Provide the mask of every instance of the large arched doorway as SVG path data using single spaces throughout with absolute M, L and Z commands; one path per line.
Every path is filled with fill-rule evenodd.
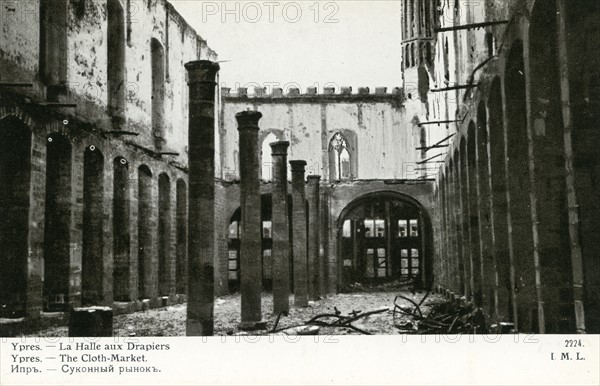
M 600 228 L 600 153 L 600 80 L 600 61 L 598 57 L 600 46 L 600 2 L 592 0 L 583 0 L 579 1 L 565 1 L 563 15 L 568 22 L 565 26 L 567 51 L 564 56 L 568 61 L 569 95 L 563 92 L 562 105 L 571 107 L 572 141 L 574 182 L 578 207 L 569 210 L 578 211 L 580 218 L 579 231 L 583 268 L 582 268 L 584 288 L 585 325 L 587 333 L 600 334 L 600 241 L 597 235 Z
M 71 256 L 72 200 L 72 145 L 66 136 L 57 133 L 48 136 L 46 150 L 46 181 L 44 243 L 44 260 L 43 267 L 44 277 L 43 290 L 45 311 L 68 311 L 70 297 L 69 289 L 70 285 Z
M 0 263 L 2 267 L 0 271 L 0 317 L 5 318 L 25 316 L 27 285 L 27 268 L 30 184 L 31 156 L 31 131 L 22 121 L 14 117 L 8 117 L 0 120 L 0 243 L 2 250 L 0 254 Z
M 575 330 L 575 308 L 573 304 L 571 251 L 567 207 L 567 194 L 565 180 L 565 148 L 560 87 L 560 73 L 558 64 L 557 13 L 556 2 L 536 1 L 532 13 L 529 31 L 529 70 L 530 83 L 535 86 L 530 88 L 529 100 L 535 174 L 535 184 L 532 188 L 536 198 L 537 251 L 540 263 L 540 281 L 543 287 L 541 294 L 544 307 L 544 327 L 546 333 L 568 333 Z
M 526 92 L 526 82 L 524 66 L 524 47 L 522 41 L 515 41 L 511 47 L 506 65 L 505 86 L 505 94 L 510 97 L 506 99 L 507 155 L 508 162 L 507 177 L 509 196 L 510 219 L 508 224 L 514 262 L 515 280 L 515 294 L 517 305 L 517 323 L 520 331 L 539 331 L 539 314 L 536 290 L 536 281 L 531 207 L 530 192 L 532 188 L 530 179 L 527 125 Z
M 494 234 L 494 251 L 496 255 L 498 282 L 498 320 L 514 321 L 513 305 L 514 303 L 510 272 L 511 262 L 509 249 L 507 213 L 508 209 L 507 190 L 506 157 L 504 131 L 504 117 L 503 102 L 500 77 L 496 77 L 492 83 L 489 96 L 489 140 L 491 184 L 491 218 Z
M 338 260 L 341 266 L 343 284 L 358 282 L 374 283 L 406 279 L 414 281 L 416 285 L 429 287 L 432 283 L 432 230 L 429 216 L 416 200 L 395 192 L 379 192 L 366 195 L 353 201 L 342 212 L 338 220 Z

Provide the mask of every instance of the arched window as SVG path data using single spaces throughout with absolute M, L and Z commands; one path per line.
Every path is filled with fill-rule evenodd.
M 416 56 L 415 45 L 414 43 L 411 43 L 411 65 L 413 68 L 416 64 L 415 65 L 416 60 Z
M 261 179 L 265 181 L 272 181 L 272 162 L 271 151 L 270 143 L 275 142 L 279 139 L 272 133 L 269 133 L 265 138 L 262 143 L 261 152 Z
M 350 178 L 352 174 L 351 171 L 351 167 L 349 145 L 346 139 L 342 134 L 338 132 L 332 138 L 329 145 L 330 171 L 330 178 L 336 180 Z
M 160 149 L 165 141 L 164 114 L 164 94 L 165 72 L 165 63 L 164 50 L 162 44 L 157 40 L 153 38 L 151 42 L 152 83 L 152 129 L 156 147 Z
M 423 148 L 425 148 L 427 145 L 427 134 L 425 128 L 426 127 L 421 126 L 420 135 L 420 146 Z M 425 158 L 427 153 L 426 149 L 421 149 L 421 158 Z
M 107 4 L 107 13 L 108 25 L 107 38 L 108 42 L 107 47 L 107 73 L 108 95 L 108 107 L 111 114 L 121 117 L 124 113 L 126 93 L 125 92 L 125 35 L 124 12 L 118 0 L 109 0 Z
M 488 54 L 489 58 L 490 57 L 494 56 L 496 47 L 495 46 L 496 44 L 494 35 L 491 33 L 487 33 L 485 37 Z
M 426 61 L 428 66 L 433 66 L 432 47 L 431 43 L 429 42 L 427 42 L 426 47 Z

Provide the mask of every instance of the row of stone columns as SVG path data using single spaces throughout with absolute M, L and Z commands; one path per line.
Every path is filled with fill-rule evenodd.
M 289 230 L 291 225 L 293 242 L 292 251 L 293 263 L 294 303 L 295 307 L 307 307 L 309 299 L 316 299 L 320 293 L 319 282 L 320 252 L 319 237 L 319 184 L 320 176 L 308 176 L 310 205 L 307 205 L 305 174 L 306 160 L 289 160 L 292 177 L 292 213 L 290 225 L 288 215 L 287 150 L 290 146 L 288 141 L 278 141 L 271 144 L 273 161 L 272 204 L 273 246 L 272 252 L 273 262 L 273 313 L 289 313 L 290 275 L 290 247 Z M 261 214 L 258 136 L 259 127 L 258 122 L 263 115 L 257 111 L 244 111 L 236 114 L 239 132 L 240 176 L 240 194 L 242 233 L 240 239 L 241 279 L 241 318 L 240 329 L 250 330 L 263 328 L 261 301 Z M 310 217 L 306 214 L 310 207 Z
M 214 288 L 215 216 L 215 198 L 214 175 L 215 168 L 214 125 L 215 82 L 219 67 L 218 63 L 202 60 L 185 64 L 189 74 L 190 104 L 189 127 L 189 241 L 187 335 L 212 335 L 214 323 Z M 319 176 L 308 176 L 310 204 L 306 205 L 305 178 L 306 160 L 290 160 L 292 175 L 292 223 L 288 221 L 287 150 L 290 142 L 279 141 L 271 144 L 273 161 L 272 206 L 273 244 L 273 313 L 289 313 L 290 275 L 290 247 L 289 230 L 291 224 L 293 241 L 294 304 L 298 307 L 307 307 L 309 299 L 317 299 L 323 290 L 320 285 L 323 265 L 320 258 L 319 209 Z M 251 330 L 263 328 L 261 300 L 262 276 L 260 171 L 258 137 L 259 121 L 263 114 L 257 111 L 244 111 L 236 114 L 239 134 L 241 231 L 240 244 L 241 276 L 241 318 L 240 329 Z

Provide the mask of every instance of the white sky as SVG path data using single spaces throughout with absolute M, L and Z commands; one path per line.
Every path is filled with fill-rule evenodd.
M 265 87 L 294 87 L 293 82 L 299 85 L 303 93 L 310 86 L 318 86 L 320 93 L 324 85 L 331 82 L 338 86 L 353 86 L 353 93 L 360 87 L 371 87 L 385 86 L 392 88 L 401 85 L 400 1 L 290 1 L 226 1 L 170 0 L 174 6 L 219 55 L 219 60 L 228 62 L 221 63 L 221 85 L 235 89 L 239 86 L 253 86 L 255 82 Z M 269 82 L 277 82 L 277 86 L 269 86 Z

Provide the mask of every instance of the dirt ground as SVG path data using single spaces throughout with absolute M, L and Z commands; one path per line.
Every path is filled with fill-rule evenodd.
M 384 292 L 354 293 L 344 293 L 333 295 L 310 303 L 308 308 L 293 308 L 293 296 L 289 297 L 291 307 L 289 315 L 281 317 L 277 328 L 300 325 L 317 315 L 325 313 L 334 314 L 339 311 L 341 316 L 347 316 L 354 311 L 363 313 L 388 307 L 388 311 L 372 315 L 356 320 L 352 325 L 371 334 L 398 334 L 398 330 L 394 327 L 392 312 L 396 295 L 401 294 L 419 303 L 425 294 L 424 292 L 414 294 L 405 290 L 388 291 Z M 114 336 L 185 336 L 186 304 L 177 305 L 129 314 L 114 316 Z M 215 335 L 229 335 L 239 333 L 238 326 L 240 319 L 240 293 L 215 298 Z M 278 316 L 272 314 L 272 293 L 263 293 L 262 301 L 263 319 L 267 324 L 267 330 L 255 332 L 261 335 L 272 329 Z M 34 336 L 68 336 L 68 330 L 66 326 L 47 328 L 30 335 Z M 361 334 L 361 332 L 348 328 L 330 327 L 322 326 L 319 334 Z M 430 294 L 421 307 L 424 312 L 428 310 L 429 305 L 442 300 L 436 295 Z M 408 322 L 408 317 L 397 314 L 396 319 L 397 323 Z M 398 298 L 398 304 L 410 307 L 410 303 Z M 335 318 L 319 319 L 328 322 L 333 322 Z

